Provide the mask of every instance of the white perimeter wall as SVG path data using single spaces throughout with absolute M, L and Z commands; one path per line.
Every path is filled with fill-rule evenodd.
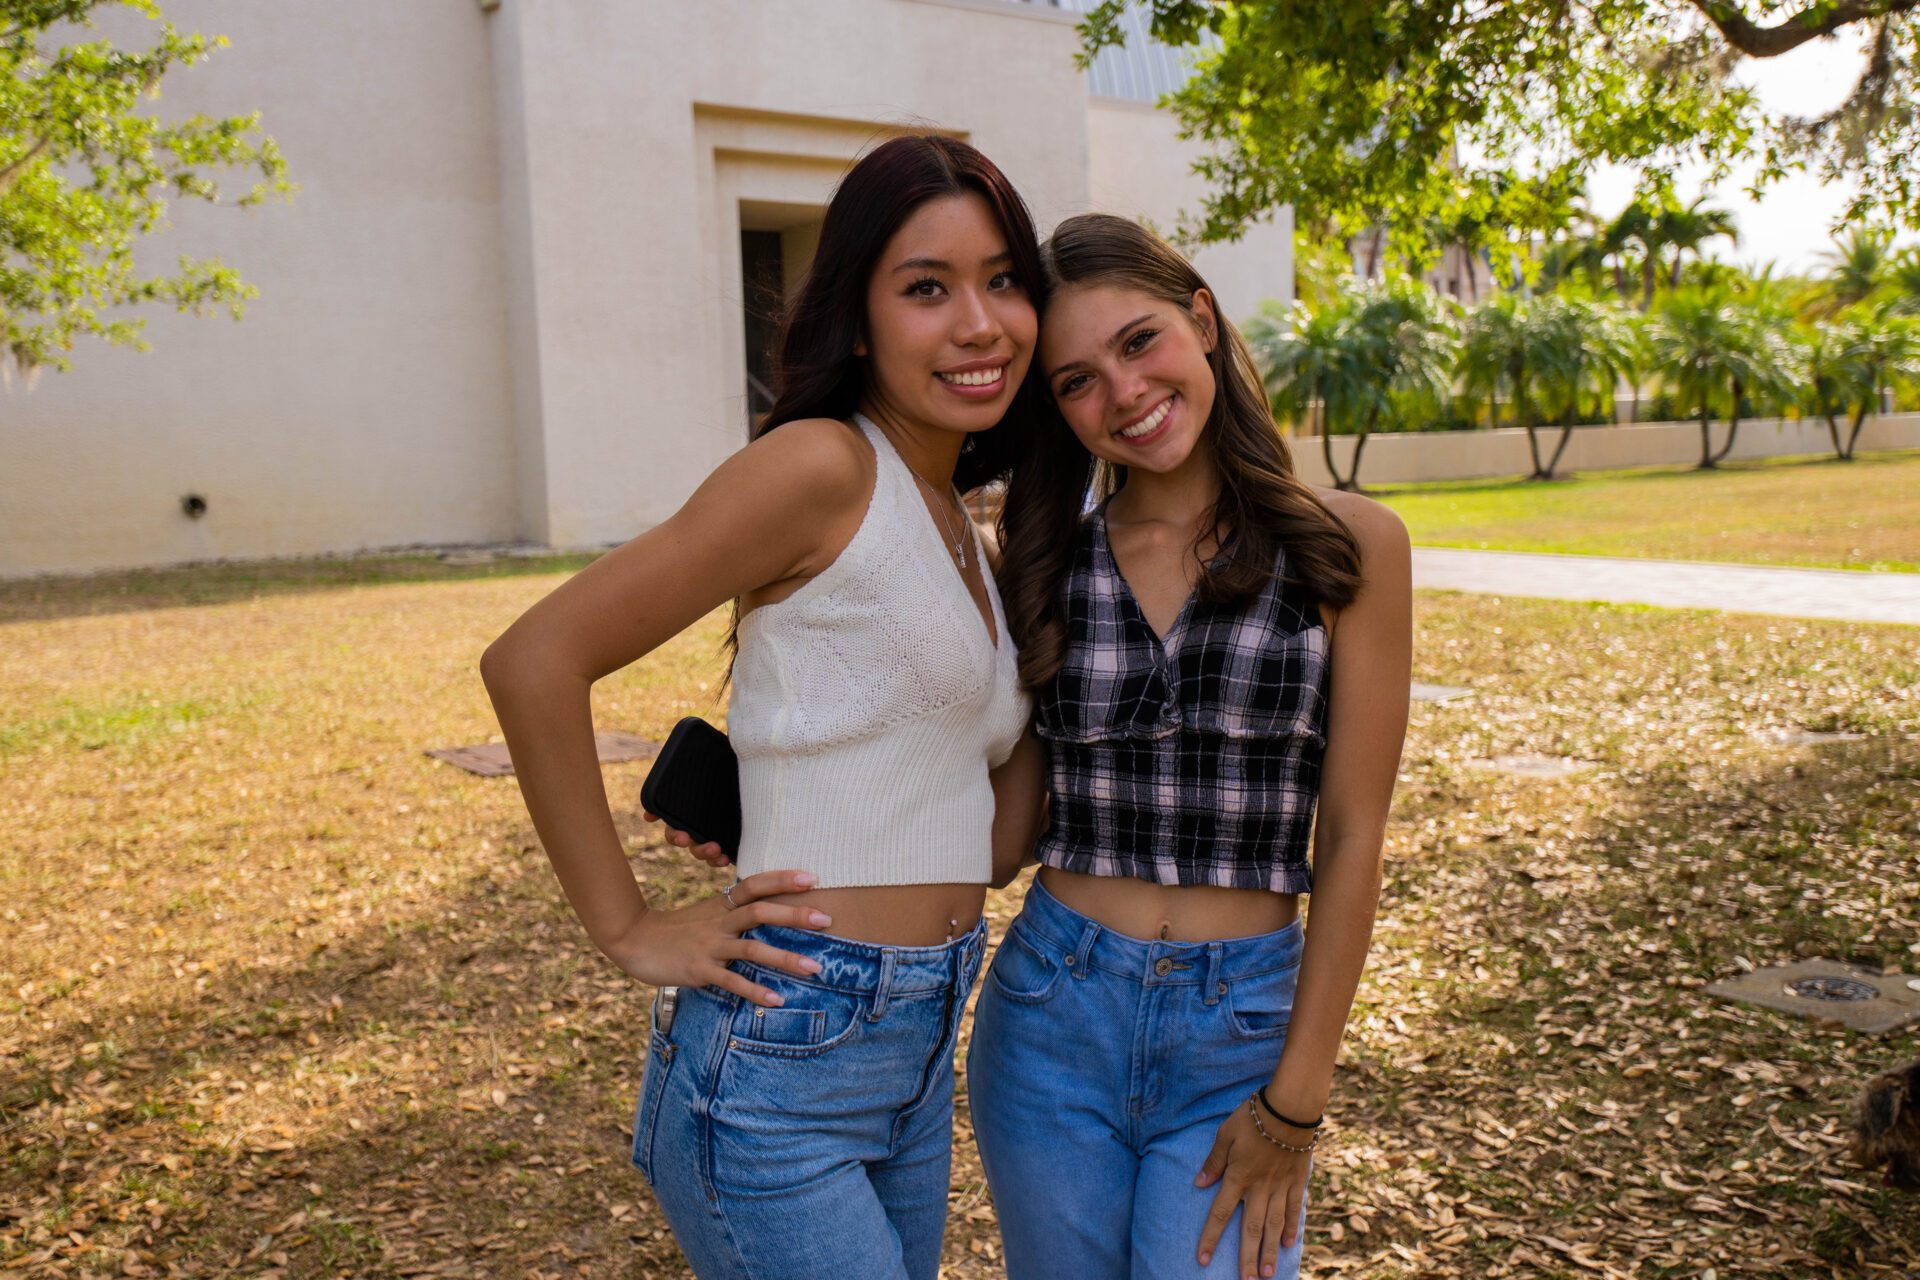
M 1489 477 L 1522 477 L 1532 473 L 1531 457 L 1523 428 L 1480 431 L 1378 434 L 1370 437 L 1362 454 L 1359 481 L 1364 486 Z M 1557 476 L 1579 471 L 1696 463 L 1702 455 L 1698 423 L 1675 422 L 1576 428 L 1556 471 Z M 1741 422 L 1731 460 L 1831 453 L 1830 437 L 1824 420 L 1759 419 Z M 1857 446 L 1861 451 L 1920 448 L 1920 414 L 1911 413 L 1872 418 L 1864 426 Z M 1298 474 L 1310 484 L 1332 486 L 1319 436 L 1290 436 L 1289 441 Z M 1344 475 L 1351 467 L 1355 437 L 1335 436 L 1330 443 L 1336 464 Z M 1561 435 L 1556 428 L 1539 432 L 1543 460 L 1550 456 Z M 1715 423 L 1711 433 L 1716 450 L 1725 442 L 1725 423 Z
M 489 29 L 471 0 L 274 0 L 269 5 L 169 0 L 165 15 L 180 28 L 229 35 L 233 45 L 199 66 L 170 73 L 155 109 L 171 117 L 262 112 L 302 188 L 295 202 L 247 211 L 176 203 L 172 227 L 141 247 L 142 260 L 168 269 L 179 255 L 220 256 L 261 289 L 242 323 L 148 309 L 149 355 L 80 339 L 70 374 L 44 372 L 33 389 L 0 392 L 0 575 L 407 543 L 508 538 L 515 526 Z M 122 12 L 103 28 L 122 43 L 150 38 L 151 25 Z M 191 491 L 208 499 L 206 518 L 187 520 L 179 499 Z

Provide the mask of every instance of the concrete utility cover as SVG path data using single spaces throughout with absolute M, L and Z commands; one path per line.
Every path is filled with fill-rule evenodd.
M 1556 779 L 1576 775 L 1594 767 L 1591 761 L 1522 753 L 1502 755 L 1472 762 L 1479 767 L 1517 776 L 1540 779 Z
M 1708 984 L 1706 991 L 1724 999 L 1743 1001 L 1821 1021 L 1834 1021 L 1861 1032 L 1884 1034 L 1920 1021 L 1920 981 L 1905 973 L 1884 974 L 1828 959 L 1812 959 L 1758 970 Z
M 1411 696 L 1414 701 L 1437 702 L 1445 702 L 1469 696 L 1472 691 L 1468 688 L 1418 682 L 1413 682 L 1411 686 Z
M 507 747 L 503 742 L 472 746 L 434 749 L 426 752 L 428 756 L 445 761 L 474 774 L 491 777 L 512 775 L 513 771 Z M 660 743 L 633 735 L 612 731 L 596 733 L 595 740 L 598 759 L 603 764 L 648 759 L 658 754 Z

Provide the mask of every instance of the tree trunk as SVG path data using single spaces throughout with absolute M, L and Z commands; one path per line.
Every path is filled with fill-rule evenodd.
M 1363 432 L 1357 439 L 1351 465 L 1351 469 L 1346 483 L 1341 487 L 1351 492 L 1358 493 L 1363 492 L 1357 478 L 1360 467 L 1361 455 L 1369 437 L 1368 432 Z
M 1540 478 L 1549 480 L 1553 478 L 1558 464 L 1565 451 L 1572 436 L 1574 425 L 1570 423 L 1563 426 L 1560 440 L 1546 466 L 1546 474 Z
M 1830 438 L 1838 460 L 1846 461 L 1850 460 L 1850 451 L 1842 444 L 1836 417 L 1831 411 L 1823 409 L 1823 414 L 1829 429 Z
M 1542 467 L 1535 426 L 1532 422 L 1528 422 L 1525 427 L 1527 439 L 1531 457 L 1532 469 L 1529 479 L 1537 480 L 1547 478 Z
M 1643 268 L 1644 296 L 1641 309 L 1644 314 L 1650 312 L 1654 296 L 1657 263 L 1650 249 L 1644 261 Z
M 1710 410 L 1703 397 L 1703 402 L 1699 418 L 1699 424 L 1701 433 L 1702 453 L 1699 469 L 1713 469 L 1716 465 L 1713 456 L 1710 437 Z
M 1861 402 L 1856 408 L 1845 450 L 1842 456 L 1844 460 L 1852 461 L 1854 458 L 1858 437 L 1862 430 L 1864 422 L 1873 404 L 1873 398 Z
M 1740 415 L 1741 382 L 1737 377 L 1731 381 L 1732 406 L 1728 433 L 1721 449 L 1711 457 L 1711 465 L 1716 466 L 1728 456 L 1735 442 Z

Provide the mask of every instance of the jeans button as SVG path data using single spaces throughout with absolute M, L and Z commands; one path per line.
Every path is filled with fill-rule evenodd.
M 1156 975 L 1161 976 L 1165 976 L 1172 971 L 1173 963 L 1169 958 L 1162 957 L 1156 961 L 1153 967 Z

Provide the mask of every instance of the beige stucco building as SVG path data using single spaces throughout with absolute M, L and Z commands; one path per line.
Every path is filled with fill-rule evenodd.
M 1104 208 L 1169 224 L 1201 195 L 1189 148 L 1150 100 L 1179 71 L 1169 51 L 1138 46 L 1083 73 L 1074 68 L 1076 14 L 1054 5 L 1006 0 L 451 0 L 168 0 L 166 15 L 181 28 L 226 34 L 232 47 L 167 81 L 162 111 L 226 114 L 258 108 L 302 187 L 294 204 L 244 211 L 186 206 L 144 253 L 220 255 L 261 288 L 244 321 L 152 315 L 150 355 L 91 344 L 74 351 L 76 369 L 0 395 L 0 576 L 432 544 L 510 542 L 582 547 L 623 540 L 665 517 L 718 461 L 743 442 L 754 391 L 752 280 L 791 282 L 805 266 L 822 205 L 849 161 L 894 129 L 940 128 L 967 138 L 996 159 L 1027 198 L 1043 231 L 1072 212 Z M 1291 293 L 1291 227 L 1284 217 L 1198 259 L 1232 316 Z M 182 509 L 188 494 L 206 503 L 197 519 Z

